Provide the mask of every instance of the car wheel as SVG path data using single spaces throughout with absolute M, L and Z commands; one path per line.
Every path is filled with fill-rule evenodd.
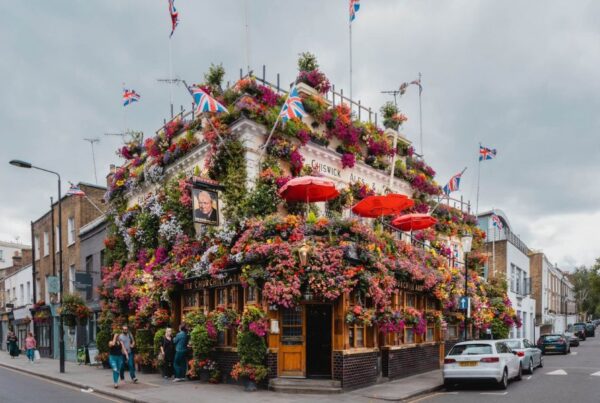
M 533 374 L 534 369 L 533 358 L 530 358 L 529 362 L 529 366 L 527 370 L 527 371 L 529 374 Z
M 503 390 L 506 390 L 508 386 L 508 372 L 507 368 L 504 368 L 503 375 L 499 383 L 498 382 L 498 387 Z
M 521 381 L 522 379 L 523 369 L 521 364 L 519 364 L 519 367 L 517 376 L 515 378 L 516 381 Z
M 455 387 L 455 383 L 449 380 L 444 380 L 444 388 L 448 391 L 450 391 L 454 389 Z

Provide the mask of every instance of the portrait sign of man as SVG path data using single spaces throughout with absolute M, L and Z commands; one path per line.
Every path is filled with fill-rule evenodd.
M 218 225 L 219 216 L 218 211 L 218 196 L 216 191 L 194 188 L 192 193 L 193 197 L 193 208 L 194 222 L 211 225 Z

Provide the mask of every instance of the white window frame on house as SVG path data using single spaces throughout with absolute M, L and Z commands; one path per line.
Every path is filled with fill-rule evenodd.
M 68 233 L 68 244 L 69 246 L 75 243 L 75 238 L 76 240 L 75 234 L 76 230 L 75 229 L 75 222 L 74 217 L 68 217 L 67 223 Z
M 48 231 L 44 231 L 44 251 L 43 249 L 44 256 L 48 256 L 50 252 L 50 237 Z
M 75 265 L 70 265 L 69 270 L 69 290 L 72 295 L 75 291 L 75 283 L 76 285 L 75 278 L 76 269 Z
M 60 242 L 59 229 L 59 225 L 55 226 L 55 247 L 55 253 L 58 253 L 60 249 Z
M 34 252 L 35 257 L 34 255 L 35 260 L 39 260 L 40 256 L 40 239 L 39 235 L 35 235 L 37 236 L 34 236 L 35 247 Z
M 2 261 L 3 263 L 4 259 L 4 250 L 0 249 L 0 261 Z
M 26 305 L 25 304 L 24 285 L 22 284 L 20 284 L 20 298 L 19 303 L 20 301 L 20 306 Z
M 30 304 L 32 300 L 31 299 L 31 285 L 30 281 L 27 281 L 27 297 L 26 304 Z

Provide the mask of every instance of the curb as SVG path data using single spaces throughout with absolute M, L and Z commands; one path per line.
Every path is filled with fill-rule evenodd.
M 148 399 L 141 400 L 137 398 L 128 396 L 110 391 L 101 389 L 93 388 L 91 386 L 67 380 L 54 376 L 49 375 L 42 373 L 36 372 L 23 368 L 10 365 L 0 362 L 0 367 L 3 367 L 12 370 L 25 373 L 30 375 L 60 383 L 73 387 L 80 389 L 86 389 L 91 388 L 95 391 L 93 393 L 100 394 L 109 397 L 133 403 L 148 403 Z
M 366 397 L 370 399 L 392 402 L 407 402 L 411 399 L 431 393 L 443 389 L 443 384 L 430 387 L 405 395 L 401 397 L 393 398 L 395 397 L 378 397 L 370 395 L 369 396 L 361 395 L 362 397 Z

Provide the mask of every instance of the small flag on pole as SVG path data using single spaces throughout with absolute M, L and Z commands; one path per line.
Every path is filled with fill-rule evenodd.
M 178 17 L 178 13 L 174 5 L 174 0 L 169 0 L 169 11 L 171 19 L 172 25 L 172 30 L 170 34 L 170 39 L 174 33 L 175 29 L 177 26 L 179 21 Z
M 459 173 L 451 177 L 451 178 L 447 184 L 443 187 L 443 192 L 448 196 L 449 196 L 451 192 L 460 190 L 459 189 L 461 177 L 464 172 L 464 170 Z
M 495 149 L 491 149 L 480 145 L 479 156 L 479 161 L 488 160 L 495 158 L 497 154 L 497 150 Z
M 85 192 L 84 192 L 80 189 L 78 185 L 72 184 L 71 184 L 66 194 L 68 196 L 86 196 Z
M 126 106 L 134 102 L 135 102 L 139 101 L 140 97 L 140 95 L 134 90 L 132 90 L 124 89 L 123 98 L 123 106 Z
M 491 217 L 492 225 L 496 227 L 500 230 L 504 229 L 503 228 L 503 224 L 499 216 L 497 216 L 494 212 Z
M 300 118 L 305 117 L 306 113 L 303 106 L 302 100 L 299 95 L 295 85 L 291 90 L 283 106 L 279 115 L 284 123 L 291 119 L 295 117 Z
M 227 109 L 220 103 L 215 99 L 209 95 L 203 90 L 195 85 L 191 90 L 194 101 L 196 105 L 195 113 L 199 115 L 200 114 L 208 112 L 212 112 L 216 113 L 221 112 L 227 112 Z
M 349 5 L 349 13 L 350 22 L 353 22 L 356 17 L 356 13 L 358 12 L 360 8 L 360 4 L 359 1 L 361 0 L 350 0 Z

